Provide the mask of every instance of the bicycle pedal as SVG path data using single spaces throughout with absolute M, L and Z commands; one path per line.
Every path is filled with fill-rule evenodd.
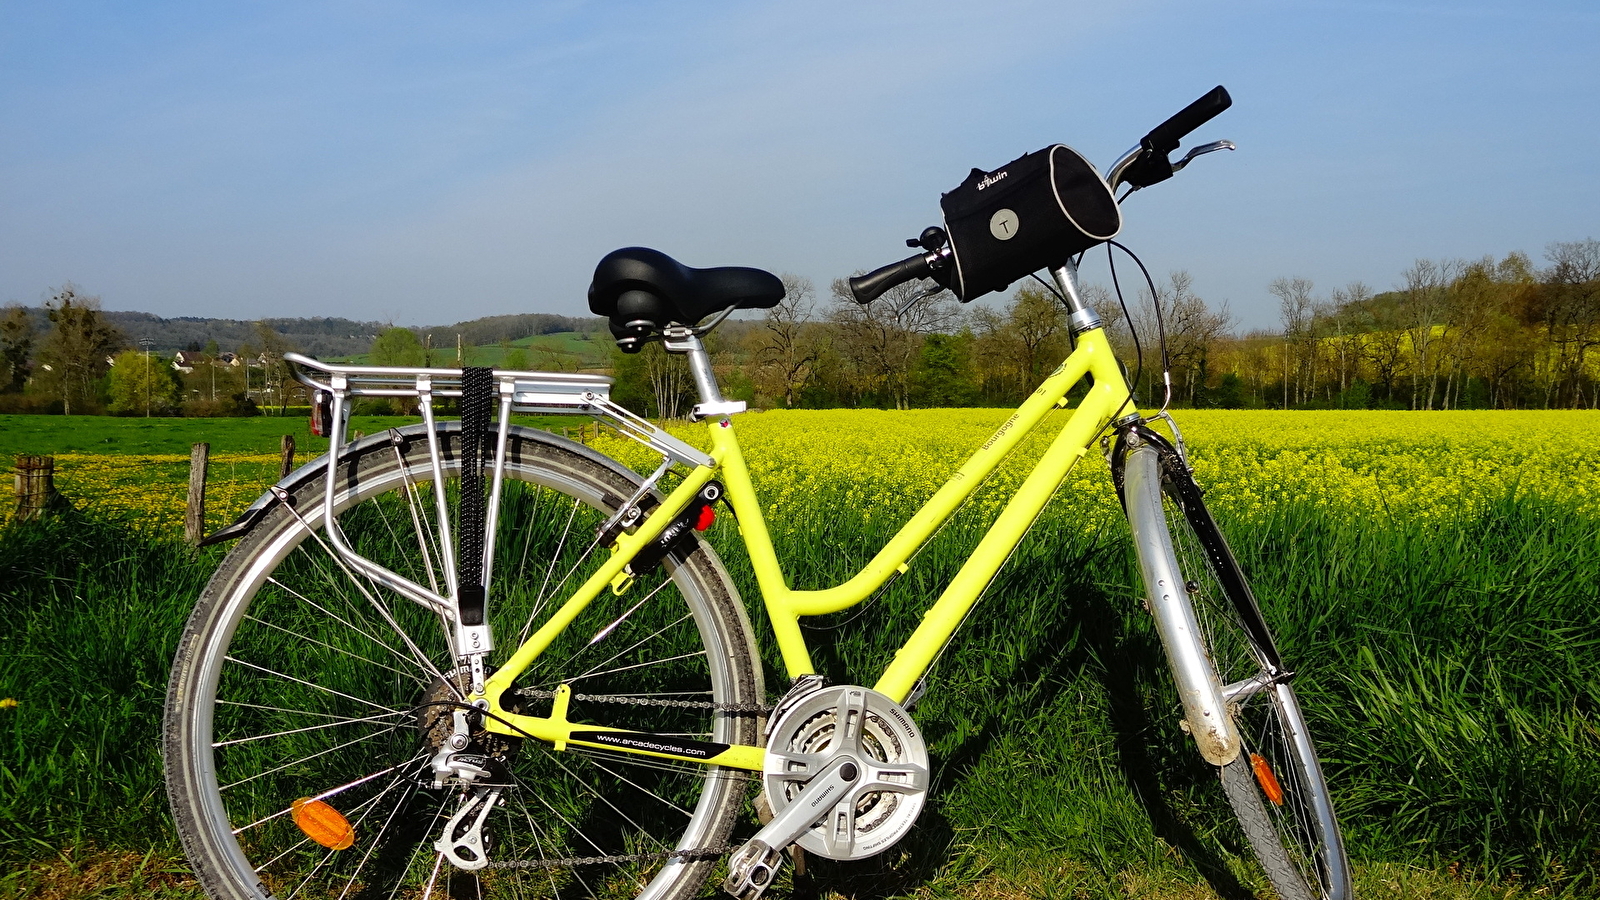
M 729 874 L 723 883 L 723 890 L 741 900 L 757 900 L 774 881 L 782 859 L 782 851 L 758 839 L 752 839 L 732 855 L 728 862 Z

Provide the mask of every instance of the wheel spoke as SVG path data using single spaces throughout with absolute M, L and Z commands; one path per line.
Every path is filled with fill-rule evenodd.
M 366 630 L 359 627 L 306 597 L 305 595 L 285 585 L 275 578 L 269 578 L 268 583 L 272 584 L 309 606 L 328 616 L 351 630 L 356 632 L 389 652 L 398 660 L 410 660 L 409 656 L 376 637 Z
M 224 792 L 283 770 L 371 740 L 391 733 L 396 730 L 398 726 L 378 731 L 282 764 L 270 769 L 258 772 L 250 776 L 220 787 L 218 792 Z M 263 819 L 239 829 L 235 829 L 234 834 L 259 824 L 267 819 Z M 283 810 L 266 817 L 270 819 L 283 814 L 288 810 Z
M 218 748 L 282 737 L 336 727 L 373 722 L 406 714 L 399 712 L 393 712 L 368 717 L 344 720 L 266 734 L 215 742 L 212 747 Z
M 668 800 L 657 793 L 643 786 L 606 766 L 596 758 L 592 758 L 593 764 L 613 777 L 647 795 L 686 817 L 692 817 L 692 811 Z
M 525 641 L 532 629 L 533 624 L 544 610 L 549 598 L 564 586 L 573 573 L 587 560 L 597 542 L 584 551 L 557 583 L 554 589 L 550 589 L 550 578 L 554 571 L 554 565 L 546 569 L 543 582 L 535 595 L 536 602 L 519 634 L 519 643 Z M 575 498 L 572 508 L 552 556 L 552 560 L 561 560 L 569 536 L 572 532 L 572 524 L 581 505 Z
M 594 665 L 587 671 L 576 678 L 583 678 L 600 673 L 601 668 L 623 657 L 658 637 L 662 636 L 670 629 L 675 627 L 690 618 L 690 614 L 687 613 L 652 633 L 645 636 L 632 645 L 617 652 L 610 657 Z M 593 646 L 596 641 L 591 639 L 589 646 Z M 665 662 L 670 660 L 661 660 Z
M 395 715 L 402 711 L 321 685 L 228 655 L 227 661 L 322 692 L 354 701 L 360 704 L 384 711 Z
M 253 616 L 247 616 L 246 620 L 264 627 L 281 632 L 302 641 L 307 641 L 358 661 L 379 667 L 414 680 L 419 685 L 425 685 L 424 681 L 416 676 L 414 672 L 403 670 L 387 664 L 378 662 L 344 649 L 336 647 L 326 642 L 290 630 L 281 626 L 260 619 Z
M 591 646 L 597 644 L 606 638 L 636 612 L 665 588 L 670 582 L 665 581 L 652 590 L 617 618 L 597 632 L 587 643 Z
M 407 784 L 406 793 L 395 802 L 383 824 L 368 844 L 365 852 L 353 871 L 344 889 L 340 892 L 338 900 L 342 900 L 356 884 L 359 876 L 376 850 L 383 845 L 384 838 L 399 812 L 407 806 L 409 798 L 417 791 L 418 785 L 414 782 Z M 396 777 L 395 785 L 403 782 L 404 772 Z
M 567 679 L 567 683 L 574 683 L 578 680 L 613 675 L 621 672 L 662 665 L 687 659 L 706 657 L 706 651 L 701 650 L 693 652 L 664 658 L 660 660 L 653 660 L 617 667 L 602 671 L 592 671 L 576 677 Z

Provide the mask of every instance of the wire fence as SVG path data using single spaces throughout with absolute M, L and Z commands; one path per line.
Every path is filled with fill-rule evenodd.
M 68 506 L 80 512 L 125 523 L 128 527 L 147 532 L 184 533 L 193 476 L 191 455 L 152 454 L 57 453 L 52 456 L 21 456 L 0 460 L 0 478 L 15 484 L 15 503 L 0 498 L 0 528 L 27 514 L 31 503 L 37 509 Z M 204 473 L 204 520 L 198 532 L 206 535 L 228 524 L 273 485 L 295 461 L 292 441 L 279 453 L 235 453 L 211 454 Z M 602 428 L 592 421 L 571 426 L 546 429 L 586 445 L 602 437 Z M 47 495 L 29 496 L 44 484 Z
M 67 453 L 53 455 L 53 482 L 58 504 L 64 503 L 81 512 L 125 522 L 129 527 L 143 531 L 183 532 L 187 504 L 191 460 L 188 455 L 166 454 L 144 455 L 115 455 Z M 210 456 L 205 485 L 205 532 L 209 533 L 232 521 L 281 476 L 281 454 L 264 454 L 226 454 Z M 10 523 L 23 505 L 20 474 L 26 475 L 13 459 L 3 461 L 6 479 L 18 483 L 18 502 L 3 504 L 0 523 Z

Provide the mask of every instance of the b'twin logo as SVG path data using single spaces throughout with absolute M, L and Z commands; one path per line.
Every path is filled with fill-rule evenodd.
M 1007 176 L 1007 172 L 1003 170 L 996 173 L 992 173 L 979 182 L 977 186 L 977 190 L 981 191 L 995 184 Z

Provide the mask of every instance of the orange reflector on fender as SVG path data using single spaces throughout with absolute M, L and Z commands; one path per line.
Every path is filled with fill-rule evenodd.
M 291 806 L 293 820 L 297 827 L 313 841 L 332 850 L 343 850 L 352 846 L 355 839 L 354 829 L 342 814 L 325 802 L 309 798 L 302 798 L 294 801 Z
M 1251 765 L 1256 779 L 1261 789 L 1269 801 L 1276 805 L 1281 806 L 1284 799 L 1284 793 L 1280 784 L 1266 759 L 1261 754 L 1251 753 L 1250 758 Z

